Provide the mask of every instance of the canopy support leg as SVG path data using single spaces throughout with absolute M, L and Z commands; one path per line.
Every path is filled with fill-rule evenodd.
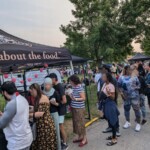
M 72 74 L 74 74 L 74 69 L 72 61 L 70 61 L 71 73 Z
M 86 99 L 88 112 L 88 119 L 91 120 L 91 115 L 90 111 L 89 100 L 87 88 L 86 83 L 85 86 Z M 84 76 L 84 82 L 86 78 L 86 69 L 85 69 L 83 64 Z
M 27 91 L 26 78 L 26 71 L 24 69 L 23 78 L 24 82 L 24 86 L 25 98 L 27 95 Z

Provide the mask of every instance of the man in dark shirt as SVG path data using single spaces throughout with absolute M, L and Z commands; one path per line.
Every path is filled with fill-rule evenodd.
M 58 82 L 58 79 L 56 74 L 55 73 L 51 73 L 49 76 L 52 80 L 54 89 L 57 91 L 61 99 L 61 103 L 60 103 L 58 111 L 59 115 L 60 132 L 61 133 L 62 141 L 62 150 L 66 150 L 68 149 L 67 140 L 66 133 L 64 127 L 64 120 L 66 112 L 66 102 L 67 102 L 66 98 L 65 91 L 61 83 Z
M 146 83 L 144 78 L 142 74 L 140 74 L 142 72 L 139 72 L 139 74 L 138 78 L 140 83 L 140 87 L 139 91 L 140 97 L 140 106 L 142 114 L 143 119 L 141 123 L 143 125 L 147 122 L 146 117 L 146 113 L 145 98 L 145 91 L 144 91 L 146 87 Z

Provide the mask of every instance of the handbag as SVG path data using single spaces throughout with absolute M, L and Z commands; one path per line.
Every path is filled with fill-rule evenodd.
M 101 90 L 99 102 L 99 107 L 97 108 L 101 111 L 103 111 L 104 103 L 104 102 L 107 98 L 106 94 L 102 91 Z

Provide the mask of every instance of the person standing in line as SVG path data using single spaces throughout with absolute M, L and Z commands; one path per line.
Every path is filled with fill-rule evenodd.
M 14 83 L 9 81 L 5 82 L 4 82 L 1 88 L 2 92 L 2 94 L 7 102 L 7 104 L 5 108 L 4 113 L 0 112 L 0 129 L 4 129 L 4 133 L 8 142 L 7 148 L 9 149 L 7 150 L 29 150 L 30 148 L 30 146 L 33 140 L 32 132 L 29 123 L 29 105 L 26 99 L 17 92 L 17 89 Z
M 142 63 L 141 61 L 138 65 L 137 69 L 140 75 L 140 76 L 145 77 L 145 71 Z
M 101 82 L 102 80 L 101 79 L 102 75 L 100 71 L 100 69 L 99 67 L 96 71 L 96 72 L 95 76 L 94 81 L 97 86 L 97 98 L 99 101 L 99 94 L 101 87 Z
M 145 97 L 145 91 L 144 91 L 146 87 L 146 85 L 144 77 L 143 78 L 143 73 L 138 71 L 138 77 L 140 84 L 139 95 L 140 93 L 140 106 L 142 114 L 143 119 L 142 120 L 141 125 L 143 125 L 147 122 L 146 117 L 146 112 Z
M 120 114 L 118 110 L 117 105 L 115 101 L 115 90 L 116 90 L 114 85 L 113 84 L 113 79 L 111 74 L 107 72 L 108 73 L 103 73 L 102 79 L 103 79 L 104 84 L 102 88 L 101 94 L 101 98 L 103 101 L 103 110 L 105 119 L 108 121 L 110 128 L 111 126 L 112 132 L 112 136 L 110 136 L 105 140 L 109 140 L 111 141 L 107 143 L 107 146 L 112 146 L 116 144 L 117 144 L 117 130 L 119 127 L 119 117 L 118 117 Z
M 30 113 L 30 117 L 32 117 L 34 121 L 35 119 L 36 125 L 36 129 L 37 135 L 35 140 L 32 144 L 32 150 L 57 150 L 57 142 L 55 129 L 54 122 L 52 118 L 49 109 L 50 111 L 50 103 L 48 97 L 44 95 L 43 94 L 39 85 L 35 83 L 29 87 L 29 90 L 31 94 L 35 99 L 34 106 L 34 112 L 32 113 Z
M 99 108 L 100 102 L 100 97 L 101 89 L 103 85 L 102 76 L 102 68 L 96 68 L 96 72 L 94 80 L 95 84 L 96 82 L 97 88 L 97 96 L 98 104 L 97 102 L 98 106 L 96 107 L 98 107 L 100 116 L 100 119 L 104 119 L 102 110 L 100 108 L 99 110 L 100 106 Z
M 133 109 L 135 114 L 137 125 L 136 123 L 135 131 L 139 132 L 141 129 L 141 120 L 140 103 L 140 96 L 139 94 L 140 84 L 139 80 L 137 76 L 137 71 L 134 66 L 125 66 L 123 73 L 123 75 L 119 78 L 118 82 L 120 90 L 121 95 L 123 100 L 124 100 L 124 107 L 126 122 L 123 127 L 125 129 L 129 128 L 131 126 L 130 119 L 130 113 L 131 105 Z
M 67 102 L 66 98 L 65 91 L 62 84 L 58 82 L 58 79 L 56 74 L 55 73 L 51 73 L 48 77 L 50 77 L 52 79 L 53 87 L 58 93 L 60 97 L 61 101 L 61 104 L 60 102 L 58 110 L 59 116 L 59 122 L 60 130 L 62 141 L 61 146 L 62 150 L 67 150 L 68 148 L 67 142 L 67 138 L 66 133 L 64 127 L 64 122 L 66 111 L 66 102 Z
M 69 79 L 71 86 L 72 84 L 72 89 L 73 91 L 71 95 L 70 93 L 71 103 L 72 118 L 73 122 L 73 132 L 79 136 L 73 140 L 73 143 L 79 143 L 79 147 L 82 147 L 88 143 L 86 135 L 85 122 L 84 118 L 85 116 L 84 117 L 85 111 L 85 102 L 86 98 L 85 97 L 85 93 L 83 87 L 81 85 L 80 79 L 76 75 L 72 75 Z
M 146 90 L 145 88 L 146 92 L 145 92 L 148 99 L 148 104 L 150 109 L 150 62 L 147 63 L 145 63 L 144 67 L 147 72 L 145 79 L 146 85 Z
M 115 85 L 115 97 L 114 101 L 115 101 L 117 105 L 118 103 L 118 83 L 116 79 L 117 78 L 113 76 L 112 75 L 113 80 L 112 78 L 113 82 L 112 80 L 114 87 Z M 111 71 L 110 69 L 107 65 L 103 65 L 102 70 L 103 73 L 110 73 L 112 76 Z M 103 132 L 103 133 L 107 133 L 112 132 L 112 129 L 108 121 L 108 126 Z M 121 136 L 120 129 L 119 120 L 118 123 L 118 127 L 116 135 L 119 137 Z
M 113 63 L 111 69 L 112 74 L 116 77 L 117 72 L 117 68 L 115 63 Z
M 60 134 L 59 121 L 58 108 L 60 103 L 60 99 L 59 95 L 55 90 L 52 85 L 52 81 L 51 78 L 47 78 L 49 77 L 45 78 L 44 83 L 44 88 L 43 93 L 49 98 L 51 106 L 50 104 L 50 112 L 54 121 L 56 130 L 57 138 L 57 150 L 61 150 L 61 143 Z

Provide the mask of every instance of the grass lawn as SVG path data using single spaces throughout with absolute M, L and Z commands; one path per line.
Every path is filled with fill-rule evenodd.
M 4 108 L 6 104 L 6 102 L 1 94 L 0 95 L 0 111 L 3 112 L 4 110 Z
M 97 88 L 95 84 L 93 83 L 92 82 L 90 86 L 87 86 L 87 93 L 89 102 L 89 106 L 90 110 L 91 118 L 92 119 L 96 117 L 100 117 L 99 114 L 99 112 L 96 105 L 97 101 Z M 69 139 L 71 139 L 73 137 L 73 133 L 72 124 L 71 114 L 70 113 L 66 115 L 65 123 L 65 127 L 68 138 Z M 122 103 L 121 97 L 119 94 L 118 101 L 118 102 L 119 107 Z M 85 118 L 88 118 L 88 113 L 87 104 L 87 100 L 86 103 L 86 114 Z M 83 78 L 83 76 L 81 75 L 78 77 Z M 88 120 L 90 119 L 86 119 L 86 122 L 90 121 Z
M 88 98 L 90 111 L 91 115 L 91 119 L 97 117 L 99 117 L 99 114 L 96 106 L 97 100 L 97 88 L 95 84 L 93 83 L 89 86 L 87 86 L 87 96 Z M 65 127 L 68 138 L 69 139 L 71 139 L 73 136 L 72 121 L 71 113 L 68 113 L 65 118 Z M 88 118 L 88 112 L 87 103 L 87 99 L 86 102 L 86 113 L 85 118 Z M 81 75 L 78 77 L 83 78 L 83 76 Z M 86 122 L 90 121 L 88 120 L 90 119 L 86 119 Z
M 87 86 L 87 96 L 89 104 L 90 111 L 91 115 L 91 119 L 98 116 L 98 111 L 96 106 L 97 100 L 97 88 L 95 84 L 93 83 L 91 84 L 89 85 L 91 86 Z M 88 118 L 88 114 L 87 99 L 86 102 L 86 118 Z M 71 118 L 71 114 L 67 114 L 66 117 L 66 119 L 70 119 Z M 85 77 L 82 75 L 78 75 L 80 79 L 83 78 Z M 63 79 L 67 81 L 67 77 L 63 77 L 65 78 Z M 87 121 L 89 121 L 88 119 Z

